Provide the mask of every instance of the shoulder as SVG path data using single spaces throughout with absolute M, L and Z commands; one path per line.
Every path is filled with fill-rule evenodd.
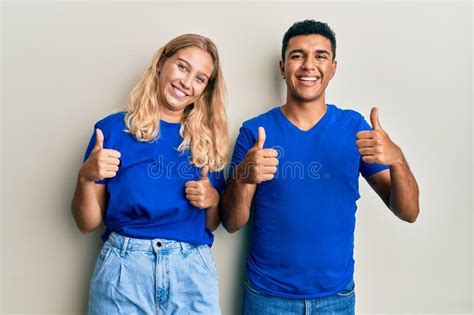
M 125 120 L 124 122 L 126 112 L 125 111 L 121 111 L 121 112 L 114 113 L 107 116 L 96 122 L 96 127 L 99 128 L 103 127 L 102 128 L 106 129 L 125 126 Z
M 266 112 L 252 118 L 243 122 L 242 127 L 253 131 L 258 132 L 258 127 L 263 126 L 261 127 L 266 127 L 271 124 L 275 119 L 278 110 L 280 110 L 279 107 L 274 107 Z
M 96 128 L 100 129 L 104 134 L 105 135 L 109 135 L 122 133 L 126 128 L 125 120 L 125 116 L 126 112 L 122 111 L 120 112 L 114 113 L 107 116 L 96 122 L 95 127 Z
M 96 122 L 95 127 L 101 130 L 104 136 L 104 144 L 106 147 L 113 148 L 119 144 L 124 142 L 129 143 L 131 136 L 126 130 L 125 118 L 126 112 L 122 111 L 111 114 Z
M 328 106 L 332 107 L 335 117 L 339 120 L 356 120 L 360 121 L 360 120 L 364 119 L 363 115 L 361 114 L 357 111 L 353 109 L 349 109 L 338 107 L 337 106 L 332 104 L 328 104 Z
M 350 128 L 358 128 L 365 124 L 365 120 L 364 116 L 354 109 L 350 109 L 340 108 L 332 104 L 327 104 L 333 112 L 333 118 L 334 122 L 338 124 L 342 124 Z

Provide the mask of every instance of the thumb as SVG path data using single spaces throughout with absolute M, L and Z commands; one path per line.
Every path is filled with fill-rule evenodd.
M 99 148 L 101 149 L 103 148 L 104 136 L 101 130 L 97 128 L 96 131 L 96 137 L 95 148 Z
M 263 149 L 264 144 L 266 139 L 266 133 L 264 128 L 263 127 L 259 127 L 258 130 L 258 134 L 257 143 L 256 141 L 255 146 L 259 148 L 259 149 Z
M 202 167 L 201 172 L 201 179 L 206 179 L 208 176 L 209 168 L 210 167 L 206 165 Z
M 382 128 L 379 121 L 378 113 L 378 109 L 377 107 L 373 107 L 371 110 L 370 116 L 370 120 L 372 125 L 372 127 L 374 130 L 378 129 L 382 129 Z

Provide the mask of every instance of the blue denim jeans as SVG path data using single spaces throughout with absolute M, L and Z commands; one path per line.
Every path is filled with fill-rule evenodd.
M 113 232 L 104 244 L 97 258 L 90 284 L 88 314 L 99 314 L 103 315 L 120 314 L 220 314 L 216 269 L 214 260 L 209 246 L 205 245 L 196 246 L 192 244 L 163 239 L 145 240 L 125 237 Z
M 242 312 L 245 315 L 302 315 L 351 315 L 355 314 L 355 284 L 352 280 L 342 291 L 330 296 L 311 299 L 289 299 L 270 296 L 259 291 L 252 287 L 248 280 L 245 285 L 244 298 Z

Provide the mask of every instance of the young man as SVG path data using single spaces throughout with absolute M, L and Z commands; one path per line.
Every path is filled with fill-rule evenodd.
M 244 297 L 243 314 L 353 314 L 355 308 L 353 247 L 354 241 L 356 202 L 358 198 L 358 177 L 360 172 L 393 213 L 402 220 L 413 223 L 419 212 L 417 184 L 400 148 L 394 144 L 379 123 L 377 109 L 373 108 L 370 115 L 371 128 L 360 113 L 350 110 L 343 110 L 325 102 L 325 89 L 337 70 L 335 35 L 327 24 L 311 20 L 294 23 L 284 36 L 280 66 L 281 74 L 287 85 L 287 100 L 285 104 L 243 123 L 236 143 L 231 166 L 231 175 L 221 204 L 221 215 L 224 226 L 230 232 L 236 232 L 248 222 L 251 204 L 254 208 L 252 239 L 247 265 L 248 278 Z

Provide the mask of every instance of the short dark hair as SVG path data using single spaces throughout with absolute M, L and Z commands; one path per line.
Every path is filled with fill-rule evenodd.
M 334 31 L 330 28 L 328 24 L 323 22 L 312 20 L 303 20 L 295 23 L 288 29 L 283 38 L 281 55 L 283 62 L 285 59 L 285 55 L 288 45 L 289 40 L 293 37 L 301 35 L 309 35 L 314 34 L 323 36 L 330 40 L 333 54 L 333 60 L 335 59 L 336 53 L 336 37 Z

